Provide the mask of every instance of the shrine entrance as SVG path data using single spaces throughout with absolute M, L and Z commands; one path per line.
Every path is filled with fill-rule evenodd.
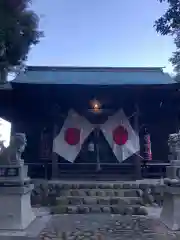
M 11 83 L 12 87 L 12 91 L 5 91 L 1 90 L 0 98 L 0 109 L 1 117 L 8 120 L 12 123 L 12 132 L 26 132 L 28 144 L 24 154 L 25 163 L 29 165 L 30 176 L 36 178 L 43 178 L 47 176 L 54 179 L 61 178 L 90 178 L 102 176 L 106 178 L 112 178 L 117 179 L 123 177 L 128 178 L 133 175 L 134 179 L 141 179 L 141 167 L 143 155 L 143 147 L 142 142 L 144 125 L 148 126 L 148 130 L 151 136 L 152 148 L 152 156 L 151 165 L 158 163 L 164 163 L 168 161 L 168 151 L 167 140 L 170 133 L 175 132 L 179 125 L 178 117 L 180 100 L 178 88 L 179 84 L 173 83 L 172 79 L 165 74 L 161 68 L 89 68 L 59 67 L 55 68 L 49 67 L 28 67 L 26 72 L 17 76 L 17 78 Z M 83 131 L 75 130 L 76 126 L 69 125 L 65 132 L 64 124 L 70 110 L 74 110 L 88 125 L 78 124 L 79 129 L 84 128 Z M 122 126 L 122 115 L 118 115 L 122 109 L 127 119 Z M 59 136 L 56 142 L 56 149 L 54 152 L 54 139 Z M 125 127 L 128 119 L 131 130 Z M 76 135 L 73 140 L 72 134 Z M 93 102 L 95 98 L 98 102 Z M 89 132 L 89 127 L 93 128 Z M 152 167 L 156 168 L 156 164 Z

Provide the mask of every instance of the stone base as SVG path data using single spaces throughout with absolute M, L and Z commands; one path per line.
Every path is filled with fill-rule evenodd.
M 180 160 L 171 160 L 171 166 L 180 166 Z
M 0 165 L 0 184 L 6 183 L 10 182 L 9 183 L 13 182 L 12 183 L 18 182 L 22 184 L 25 182 L 30 181 L 30 179 L 27 174 L 28 174 L 28 166 L 20 164 L 21 165 Z
M 22 230 L 28 227 L 31 222 L 35 219 L 35 215 L 33 211 L 32 211 L 30 198 L 31 196 L 31 192 L 34 186 L 30 184 L 29 185 L 20 187 L 11 187 L 13 186 L 0 187 L 0 230 Z
M 51 220 L 52 217 L 47 210 L 42 208 L 43 209 L 33 209 L 36 216 L 36 218 L 26 229 L 22 230 L 0 230 L 0 239 L 3 240 L 21 240 L 19 239 L 26 240 L 38 240 L 42 239 L 40 237 L 41 232 L 45 231 L 47 225 Z
M 167 178 L 174 179 L 178 179 L 179 181 L 180 177 L 180 166 L 176 165 L 177 166 L 173 165 L 171 166 L 167 166 L 166 169 L 166 174 Z
M 166 187 L 165 191 L 164 192 L 164 198 L 163 207 L 160 218 L 163 223 L 169 228 L 172 230 L 179 230 L 180 228 L 180 189 L 176 187 L 177 188 L 171 187 Z

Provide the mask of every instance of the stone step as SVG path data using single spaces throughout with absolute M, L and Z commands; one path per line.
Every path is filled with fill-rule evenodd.
M 56 200 L 56 204 L 59 205 L 123 205 L 127 204 L 130 205 L 139 204 L 139 206 L 142 202 L 141 198 L 137 197 L 125 197 L 127 198 L 121 197 L 77 197 L 67 196 L 65 197 L 57 197 Z
M 132 215 L 147 215 L 147 212 L 145 208 L 141 206 L 132 205 L 132 206 L 113 205 L 110 206 L 106 205 L 100 205 L 102 206 L 96 205 L 92 205 L 94 206 L 89 205 L 85 205 L 67 206 L 63 205 L 61 206 L 57 206 L 52 208 L 51 211 L 52 214 L 88 214 L 102 213 L 106 214 L 108 213 L 113 214 Z
M 107 182 L 99 183 L 82 183 L 78 184 L 68 183 L 58 183 L 54 182 L 53 184 L 52 180 L 49 184 L 49 186 L 53 188 L 55 186 L 60 189 L 68 190 L 73 189 L 139 189 L 139 188 L 141 184 L 128 182 L 116 183 L 105 183 Z
M 94 196 L 107 197 L 105 196 L 112 197 L 136 197 L 140 195 L 141 194 L 140 191 L 142 190 L 138 189 L 139 190 L 133 189 L 115 189 L 117 190 L 109 189 L 82 189 L 78 190 L 61 190 L 59 194 L 61 196 L 80 196 L 84 197 L 87 196 L 91 196 L 96 197 Z

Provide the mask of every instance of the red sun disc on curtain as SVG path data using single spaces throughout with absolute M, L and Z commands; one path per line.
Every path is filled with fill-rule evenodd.
M 126 144 L 126 143 L 128 139 L 128 131 L 122 126 L 118 126 L 118 127 L 114 129 L 113 134 L 113 139 L 116 144 L 121 146 L 122 145 Z
M 80 141 L 80 129 L 74 128 L 70 128 L 66 129 L 64 138 L 65 140 L 68 144 L 73 146 L 78 144 Z

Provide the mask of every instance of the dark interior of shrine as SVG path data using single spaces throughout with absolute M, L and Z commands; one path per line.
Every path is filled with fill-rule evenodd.
M 155 85 L 130 85 L 104 86 L 82 85 L 66 85 L 18 84 L 12 82 L 12 90 L 0 90 L 0 116 L 12 122 L 12 131 L 17 132 L 25 132 L 27 136 L 27 140 L 28 144 L 24 154 L 25 162 L 38 166 L 44 165 L 52 162 L 52 144 L 54 136 L 53 131 L 55 125 L 61 128 L 69 109 L 73 109 L 93 123 L 97 124 L 105 122 L 109 115 L 113 115 L 116 111 L 122 108 L 129 119 L 134 128 L 135 122 L 135 116 L 137 116 L 140 139 L 140 144 L 143 136 L 144 127 L 147 128 L 151 136 L 153 162 L 163 163 L 168 162 L 168 147 L 167 143 L 168 135 L 179 129 L 179 107 L 180 99 L 179 84 Z M 94 134 L 93 131 L 83 145 L 81 151 L 74 164 L 68 163 L 66 160 L 59 157 L 60 168 L 65 170 L 73 168 L 77 171 L 77 167 L 81 162 L 81 167 L 90 168 L 90 165 L 94 170 L 96 163 L 96 157 L 89 159 L 87 152 L 87 146 L 89 141 L 93 141 Z M 117 161 L 104 137 L 101 133 L 98 142 L 100 150 L 99 156 L 102 166 L 108 164 L 108 169 L 111 167 L 109 164 L 115 164 L 114 170 L 121 172 L 117 165 L 122 165 Z M 101 104 L 101 114 L 95 114 L 90 110 L 91 106 L 90 103 L 92 99 L 97 99 Z M 42 132 L 46 132 L 47 138 L 46 149 L 48 153 L 46 157 L 41 157 L 42 137 Z M 135 156 L 123 162 L 123 164 L 130 164 Z M 139 155 L 143 156 L 142 147 Z M 90 162 L 95 166 L 87 164 Z M 128 168 L 133 171 L 132 167 Z

